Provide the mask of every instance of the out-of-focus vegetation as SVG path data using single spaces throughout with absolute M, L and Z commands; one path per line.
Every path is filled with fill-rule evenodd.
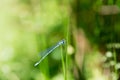
M 87 0 L 0 0 L 0 80 L 65 80 L 63 79 L 72 80 L 120 80 L 120 36 L 119 38 L 120 32 L 120 0 L 91 0 L 93 1 Z M 61 53 L 61 46 L 54 51 L 41 62 L 39 66 L 34 67 L 34 65 L 40 58 L 38 54 L 42 51 L 49 47 L 53 45 L 61 39 L 66 39 L 65 47 Z M 65 63 L 62 61 L 61 54 L 63 54 L 64 59 Z M 67 78 L 65 78 L 64 73 L 66 74 Z

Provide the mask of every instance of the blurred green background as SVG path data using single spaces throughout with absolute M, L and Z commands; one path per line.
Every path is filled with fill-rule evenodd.
M 66 65 L 67 67 L 65 69 L 67 73 L 65 73 L 67 76 L 67 80 L 119 80 L 120 78 L 120 36 L 119 38 L 120 32 L 120 0 L 91 0 L 93 1 L 85 0 L 0 0 L 0 80 L 62 80 L 66 79 L 64 75 L 64 71 L 62 66 Z M 61 46 L 54 51 L 47 57 L 35 68 L 34 65 L 40 58 L 38 54 L 48 48 L 55 44 L 62 39 L 66 39 L 65 49 L 61 53 Z M 61 55 L 63 52 L 65 57 L 66 62 L 64 64 L 61 60 Z

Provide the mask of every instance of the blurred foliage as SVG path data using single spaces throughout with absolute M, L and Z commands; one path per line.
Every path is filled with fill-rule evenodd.
M 38 55 L 38 53 L 49 47 L 54 44 L 58 41 L 64 38 L 66 38 L 66 34 L 68 33 L 67 28 L 68 24 L 70 28 L 71 25 L 73 25 L 69 23 L 71 16 L 72 9 L 71 8 L 75 9 L 76 4 L 72 5 L 73 0 L 0 0 L 0 80 L 64 80 L 62 68 L 61 58 L 60 53 L 61 53 L 59 48 L 57 49 L 49 56 L 38 66 L 34 67 L 35 62 L 39 60 L 40 58 Z M 97 44 L 96 46 L 99 47 L 105 48 L 106 44 L 111 43 L 113 42 L 111 41 L 118 42 L 119 44 L 120 38 L 119 36 L 120 32 L 120 18 L 119 20 L 120 14 L 114 15 L 103 16 L 98 13 L 99 8 L 103 5 L 101 0 L 96 0 L 90 1 L 84 0 L 80 0 L 79 5 L 80 14 L 77 16 L 79 19 L 78 24 L 76 28 L 83 28 L 88 38 L 92 45 Z M 86 62 L 87 66 L 91 65 L 90 67 L 86 67 L 85 71 L 87 79 L 88 80 L 98 80 L 97 78 L 101 77 L 100 80 L 104 80 L 99 70 L 99 67 L 94 66 L 94 62 L 96 64 L 99 58 L 95 58 L 102 55 L 96 53 L 98 52 L 95 50 L 93 55 L 87 55 Z M 68 80 L 75 80 L 73 73 L 71 70 L 73 62 L 72 61 L 71 56 L 68 56 L 68 66 Z M 118 0 L 117 0 L 116 4 L 119 8 L 120 6 L 120 1 Z M 113 0 L 109 0 L 109 4 L 111 5 Z M 72 34 L 72 31 L 68 32 Z M 92 73 L 92 70 L 96 70 L 94 71 Z M 70 39 L 71 43 L 73 42 Z
M 40 49 L 44 50 L 47 46 L 55 43 L 55 40 L 62 39 L 58 36 L 60 36 L 56 31 L 60 30 L 64 24 L 63 23 L 65 20 L 67 12 L 62 8 L 65 8 L 64 5 L 60 4 L 59 2 L 55 0 L 51 1 L 47 0 L 46 1 L 42 0 L 6 0 L 2 1 L 2 0 L 0 2 L 0 11 L 1 9 L 0 18 L 0 63 L 0 75 L 1 73 L 0 79 L 3 80 L 35 80 L 42 79 L 42 77 L 46 79 L 49 75 L 47 72 L 47 67 L 44 66 L 42 67 L 43 71 L 41 71 L 45 74 L 40 73 L 40 71 L 38 67 L 37 69 L 33 66 L 36 60 L 40 58 L 37 56 Z M 49 34 L 53 28 L 54 30 L 55 28 L 57 29 L 52 31 L 56 32 L 53 34 Z M 47 40 L 48 39 L 49 39 L 49 43 L 46 44 Z M 59 34 L 63 35 L 63 31 Z M 52 35 L 54 37 L 51 39 Z M 46 65 L 48 64 L 43 64 Z

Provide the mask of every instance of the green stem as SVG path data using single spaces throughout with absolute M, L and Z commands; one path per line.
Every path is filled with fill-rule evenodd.
M 69 40 L 68 42 L 69 38 L 69 25 L 70 27 L 69 22 L 69 18 L 67 18 L 66 23 L 66 29 L 65 30 L 67 31 L 65 35 L 66 35 L 66 39 L 65 50 L 65 80 L 67 80 L 67 73 L 68 65 L 67 67 L 68 63 L 67 65 L 68 62 L 67 49 L 68 44 Z
M 63 52 L 64 54 L 63 49 L 63 45 L 61 48 L 61 52 L 62 64 L 63 72 L 64 76 L 64 80 L 65 80 L 65 73 L 66 75 L 65 70 L 65 64 L 64 57 Z
M 115 65 L 117 64 L 116 53 L 114 49 L 113 51 L 114 59 Z M 117 66 L 114 66 L 116 76 L 118 73 L 116 67 Z
M 65 80 L 67 80 L 67 47 L 66 45 L 65 50 L 66 54 L 65 55 Z

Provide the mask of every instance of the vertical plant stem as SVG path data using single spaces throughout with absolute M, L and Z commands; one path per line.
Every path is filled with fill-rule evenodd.
M 66 38 L 65 51 L 66 55 L 65 53 L 65 63 L 66 61 L 65 66 L 65 80 L 67 80 L 67 74 L 68 64 L 68 60 L 67 51 L 67 47 L 69 44 L 69 39 L 70 29 L 69 31 L 70 24 L 70 20 L 69 15 L 66 20 L 66 30 L 65 28 L 66 32 L 66 35 L 65 33 Z M 69 5 L 68 4 L 68 6 L 69 6 Z
M 115 65 L 114 67 L 116 76 L 118 75 L 118 73 L 116 67 L 117 61 L 116 57 L 116 53 L 114 49 L 113 48 L 113 52 Z
M 66 25 L 66 38 L 65 51 L 66 55 L 65 53 L 65 80 L 67 80 L 67 73 L 68 65 L 67 67 L 68 63 L 67 65 L 68 62 L 67 49 L 68 44 L 69 40 L 69 18 L 67 18 L 66 22 L 67 20 Z
M 65 51 L 65 80 L 67 80 L 67 44 L 66 42 Z
M 66 44 L 64 46 L 65 60 L 65 65 L 64 63 L 65 69 L 65 73 L 64 77 L 65 79 L 63 80 L 67 80 L 67 71 L 68 65 L 67 67 L 68 63 L 67 65 L 68 60 L 67 53 L 67 49 L 69 37 L 69 18 L 66 18 L 65 23 L 64 21 L 64 25 L 65 29 L 64 27 L 64 33 L 66 41 Z
M 67 80 L 67 71 L 68 65 L 67 67 L 68 63 L 67 65 L 68 60 L 67 51 L 68 42 L 69 38 L 69 26 L 67 24 L 67 28 L 66 41 L 65 52 L 66 52 L 65 56 L 65 60 L 66 64 L 65 63 L 66 67 L 65 72 L 66 73 L 65 80 Z
M 63 72 L 64 76 L 64 80 L 65 80 L 65 74 L 66 76 L 65 71 L 65 64 L 64 57 L 63 52 L 64 54 L 63 49 L 63 45 L 61 48 L 61 52 L 62 64 Z

